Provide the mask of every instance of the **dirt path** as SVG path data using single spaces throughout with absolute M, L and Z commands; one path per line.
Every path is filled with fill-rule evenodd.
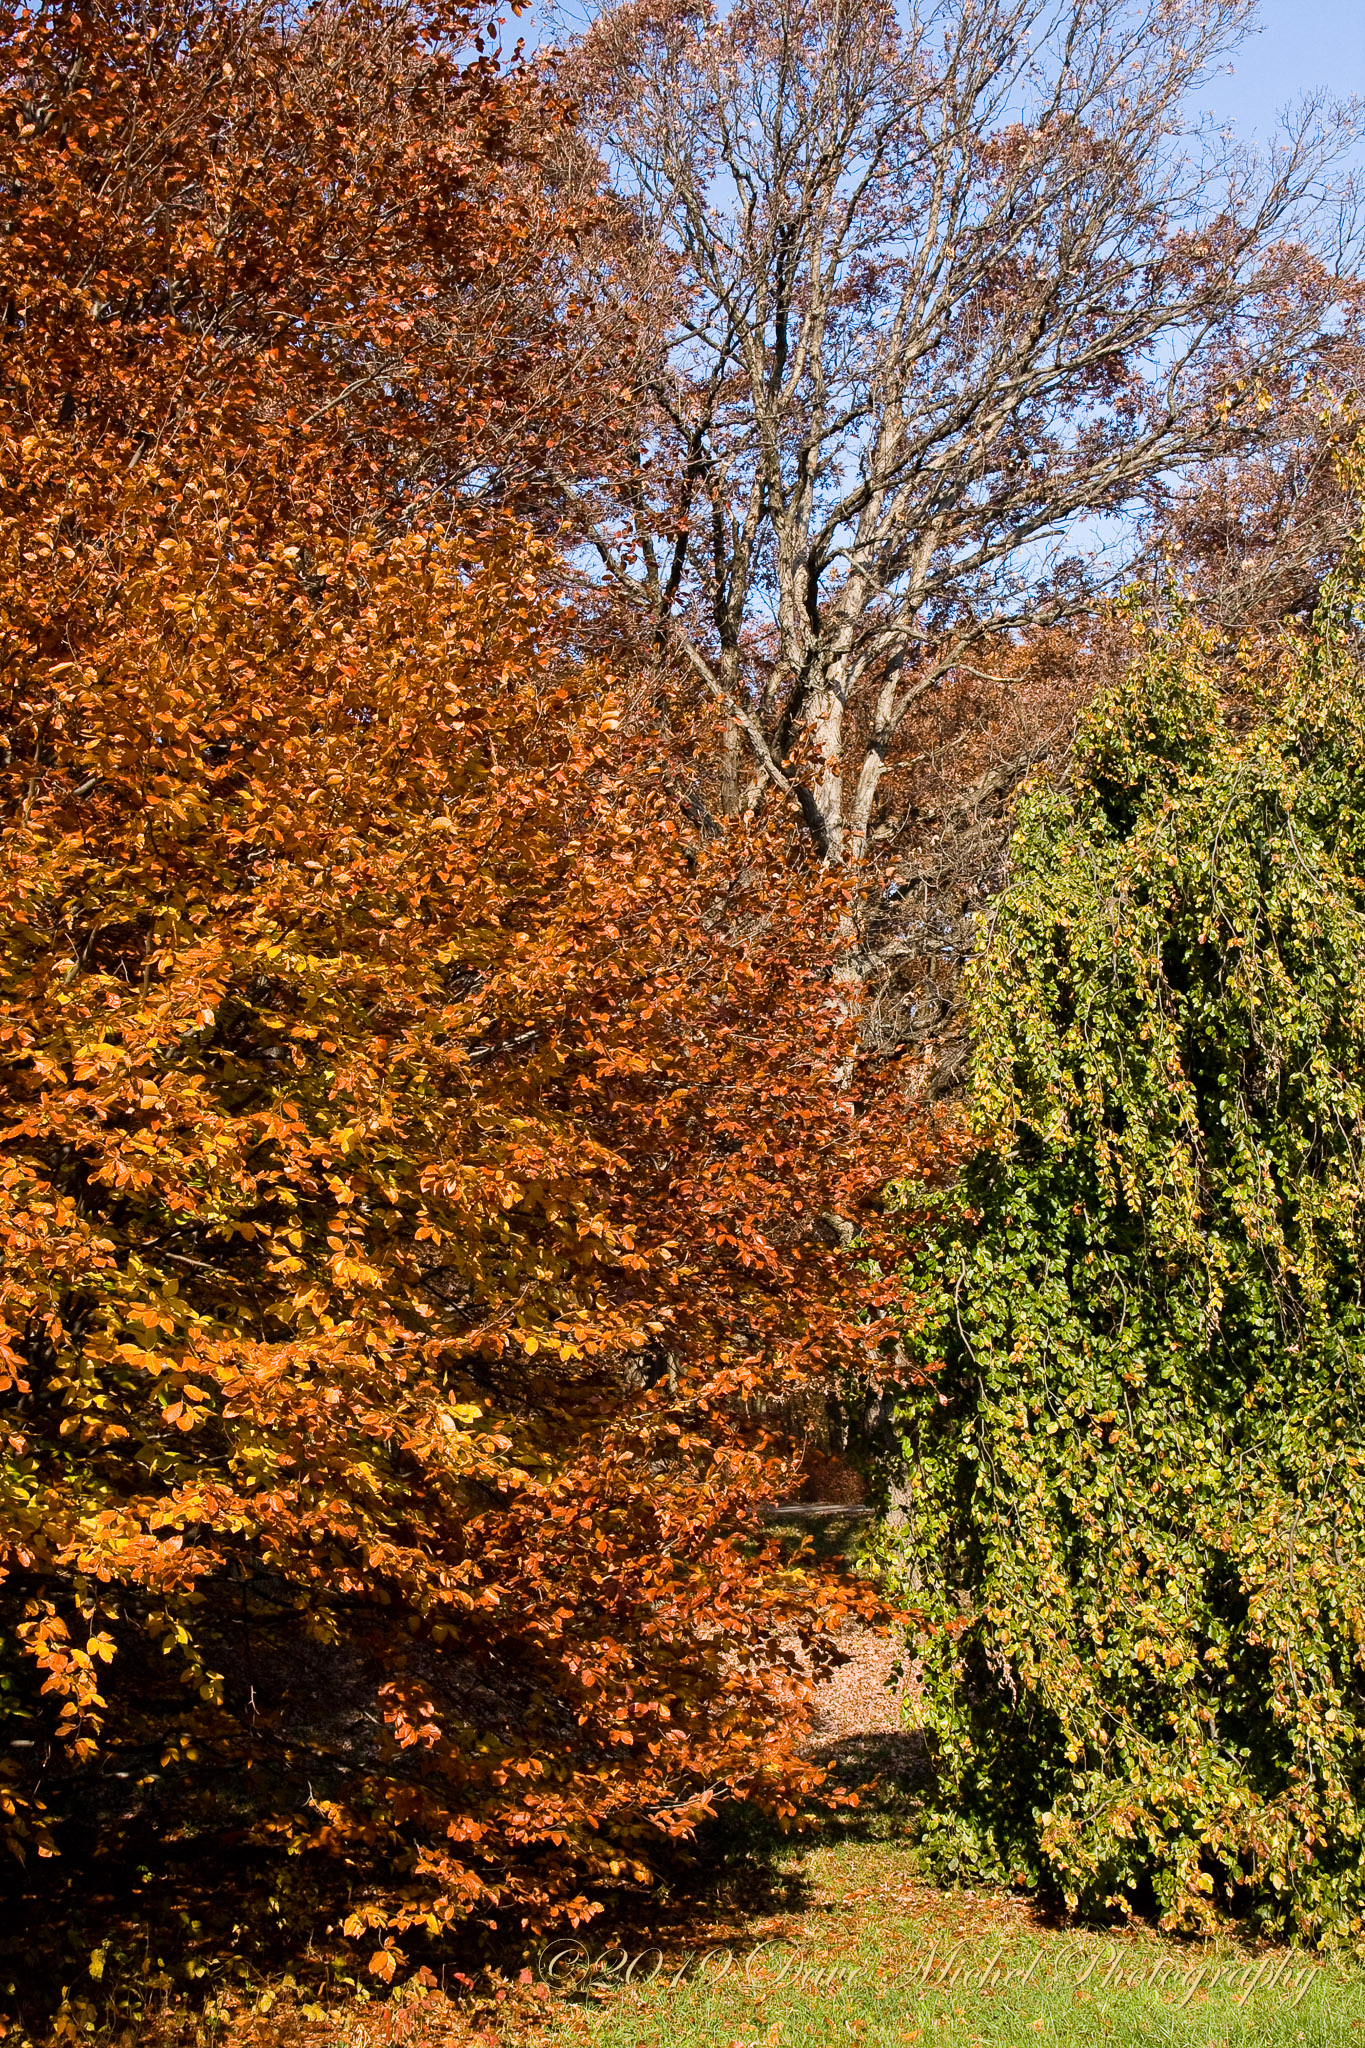
M 878 1781 L 885 1794 L 917 1796 L 928 1773 L 928 1756 L 923 1735 L 915 1728 L 906 1726 L 901 1711 L 907 1680 L 893 1676 L 902 1652 L 899 1643 L 868 1631 L 855 1631 L 842 1640 L 850 1658 L 816 1692 L 818 1720 L 811 1748 L 814 1757 L 831 1768 L 835 1782 L 852 1791 Z
M 818 1737 L 823 1745 L 849 1737 L 900 1732 L 903 1726 L 900 1710 L 905 1681 L 893 1685 L 892 1676 L 902 1651 L 896 1641 L 867 1631 L 850 1632 L 842 1641 L 851 1661 L 843 1665 L 818 1689 L 816 1697 L 819 1710 Z

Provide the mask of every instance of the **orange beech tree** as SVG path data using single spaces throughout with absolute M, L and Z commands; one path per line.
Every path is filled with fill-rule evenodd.
M 5 1068 L 0 1206 L 0 1682 L 13 1735 L 0 1763 L 0 1813 L 19 1892 L 73 1925 L 100 1891 L 135 1917 L 184 1911 L 183 1964 L 222 1939 L 218 1916 L 359 1939 L 377 1977 L 467 1915 L 532 1929 L 594 1912 L 604 1887 L 648 1882 L 664 1849 L 732 1795 L 790 1814 L 820 1776 L 801 1755 L 810 1687 L 857 1592 L 782 1559 L 757 1519 L 788 1467 L 751 1419 L 767 1402 L 880 1359 L 882 1301 L 809 1228 L 820 1211 L 854 1214 L 891 1171 L 933 1170 L 936 1153 L 861 1072 L 827 953 L 838 891 L 774 825 L 715 827 L 692 773 L 709 735 L 583 648 L 599 632 L 560 603 L 552 551 L 486 497 L 516 498 L 526 437 L 575 429 L 544 400 L 573 339 L 573 303 L 547 289 L 514 365 L 476 342 L 505 247 L 531 278 L 530 224 L 556 250 L 527 160 L 503 161 L 529 119 L 482 60 L 462 71 L 446 51 L 457 22 L 343 5 L 276 29 L 264 14 L 10 16 L 3 125 L 11 343 L 0 393 L 0 1052 Z M 376 129 L 339 164 L 346 106 L 363 98 Z M 469 360 L 434 387 L 451 337 Z
M 591 234 L 588 212 L 555 208 L 536 160 L 562 119 L 536 83 L 487 54 L 462 62 L 458 41 L 472 34 L 471 11 L 441 0 L 319 0 L 296 11 L 240 0 L 31 9 L 1 6 L 6 418 L 17 432 L 67 431 L 54 452 L 94 447 L 98 470 L 146 477 L 151 516 L 173 521 L 181 489 L 229 488 L 233 528 L 305 540 L 381 520 L 391 532 L 438 507 L 524 498 L 526 475 L 556 452 L 571 465 L 588 426 L 585 387 L 602 368 L 586 351 L 602 344 L 575 304 L 573 245 Z M 124 505 L 123 492 L 74 498 L 85 542 Z
M 735 1397 L 829 1372 L 854 1337 L 833 1257 L 810 1239 L 792 1203 L 849 1207 L 869 1175 L 865 1123 L 836 1082 L 843 1014 L 831 1008 L 809 888 L 777 885 L 766 847 L 691 846 L 668 790 L 622 746 L 611 688 L 547 656 L 525 549 L 471 568 L 450 547 L 415 538 L 328 567 L 352 604 L 311 603 L 275 557 L 229 573 L 161 548 L 128 579 L 105 645 L 48 680 L 42 759 L 12 773 L 5 868 L 5 1532 L 8 1702 L 35 1745 L 5 1762 L 11 1838 L 41 1857 L 74 1828 L 86 1858 L 217 1839 L 315 1844 L 388 1882 L 351 1919 L 440 1924 L 477 1906 L 586 1913 L 591 1882 L 646 1874 L 654 1845 L 697 1822 L 720 1787 L 787 1805 L 814 1777 L 796 1758 L 804 1685 L 794 1651 L 839 1623 L 845 1595 L 744 1546 L 777 1474 L 741 1437 Z

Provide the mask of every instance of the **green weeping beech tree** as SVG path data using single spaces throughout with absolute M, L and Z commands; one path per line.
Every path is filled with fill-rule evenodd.
M 1245 657 L 1233 683 L 1189 620 L 1150 629 L 1130 677 L 1089 715 L 1069 787 L 1040 786 L 1023 802 L 1013 876 L 974 974 L 976 1152 L 952 1194 L 904 1196 L 916 1240 L 934 1247 L 911 1277 L 938 1290 L 924 1355 L 939 1364 L 935 1388 L 901 1410 L 911 1487 L 896 1555 L 908 1596 L 920 1611 L 925 1703 L 939 1762 L 938 1844 L 954 1867 L 1042 1879 L 1082 1911 L 1159 1910 L 1166 1926 L 1203 1927 L 1228 1911 L 1326 1945 L 1365 1938 L 1365 1307 L 1361 1291 L 1365 1136 L 1365 580 L 1359 562 L 1330 586 L 1310 635 L 1279 658 Z

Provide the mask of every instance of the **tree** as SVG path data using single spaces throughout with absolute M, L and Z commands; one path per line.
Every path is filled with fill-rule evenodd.
M 640 1879 L 725 1787 L 787 1805 L 816 1779 L 799 1758 L 802 1641 L 820 1657 L 842 1601 L 754 1544 L 757 1507 L 781 1477 L 728 1414 L 728 1398 L 811 1376 L 849 1337 L 833 1260 L 791 1214 L 792 1201 L 847 1207 L 860 1129 L 831 1079 L 840 1030 L 819 972 L 801 963 L 802 906 L 689 845 L 667 795 L 609 754 L 619 697 L 549 662 L 524 552 L 478 568 L 427 539 L 322 565 L 341 601 L 301 603 L 289 552 L 234 573 L 193 547 L 131 566 L 105 645 L 49 686 L 43 755 L 13 778 L 5 877 L 7 1443 L 3 1510 L 8 1711 L 38 1745 L 6 1760 L 14 1844 L 74 1851 L 79 1878 L 128 1856 L 183 1886 L 179 1859 L 314 1848 L 340 1865 L 298 1908 L 321 1913 L 340 1883 L 358 1887 L 351 1926 L 443 1925 L 479 1906 L 537 1925 L 590 1911 L 596 1885 Z
M 707 6 L 621 5 L 601 15 L 562 73 L 604 155 L 628 226 L 621 243 L 642 306 L 635 467 L 611 472 L 596 494 L 563 477 L 562 488 L 608 577 L 725 708 L 732 730 L 727 802 L 750 809 L 768 785 L 798 804 L 821 855 L 858 862 L 873 830 L 883 778 L 915 705 L 983 645 L 1073 614 L 1091 601 L 1082 535 L 1112 541 L 1182 464 L 1214 448 L 1249 397 L 1238 373 L 1262 356 L 1294 361 L 1331 315 L 1337 283 L 1308 248 L 1340 131 L 1318 106 L 1306 106 L 1263 174 L 1231 146 L 1184 128 L 1185 98 L 1247 27 L 1243 0 L 1114 7 L 1108 0 L 976 0 L 964 7 L 758 0 L 715 15 Z
M 467 50 L 477 13 L 445 4 L 404 7 L 352 0 L 303 8 L 285 27 L 269 5 L 186 0 L 172 9 L 99 5 L 86 9 L 0 10 L 5 57 L 3 156 L 7 310 L 6 408 L 11 428 L 119 458 L 120 479 L 153 479 L 169 527 L 182 491 L 227 493 L 235 518 L 298 543 L 377 522 L 390 532 L 485 501 L 527 509 L 526 484 L 553 449 L 571 468 L 591 428 L 578 377 L 592 374 L 591 333 L 575 315 L 565 257 L 585 215 L 553 202 L 535 160 L 562 117 L 531 78 Z M 124 493 L 100 491 L 71 512 L 86 537 L 102 518 L 115 536 Z
M 279 29 L 256 12 L 10 18 L 6 264 L 16 333 L 0 398 L 0 1052 L 6 1075 L 0 1196 L 0 1683 L 15 1736 L 0 1764 L 0 1810 L 35 2009 L 65 1930 L 201 1925 L 167 1952 L 193 1977 L 234 1928 L 319 1955 L 346 1930 L 379 1978 L 471 1916 L 519 1931 L 591 1915 L 612 1887 L 644 1885 L 721 1798 L 749 1796 L 788 1817 L 820 1779 L 801 1751 L 811 1685 L 857 1592 L 782 1558 L 758 1522 L 791 1462 L 760 1418 L 766 1400 L 878 1355 L 887 1287 L 848 1291 L 844 1262 L 809 1227 L 874 1190 L 885 1130 L 907 1167 L 933 1152 L 843 1083 L 849 1028 L 827 980 L 836 882 L 813 871 L 779 819 L 721 831 L 693 793 L 705 732 L 593 656 L 550 547 L 506 508 L 535 467 L 575 313 L 547 290 L 508 365 L 479 329 L 503 254 L 533 273 L 533 165 L 501 160 L 527 122 L 484 62 L 460 69 L 445 16 L 326 6 Z M 598 431 L 559 409 L 562 460 Z
M 959 1866 L 1027 1873 L 1091 1912 L 1159 1907 L 1166 1925 L 1195 1927 L 1234 1911 L 1316 1942 L 1358 1942 L 1363 1922 L 1360 1849 L 1365 1796 L 1365 1475 L 1362 1234 L 1365 1229 L 1361 832 L 1365 721 L 1359 569 L 1329 584 L 1311 633 L 1277 663 L 1259 654 L 1230 682 L 1210 635 L 1179 616 L 1148 629 L 1131 678 L 1097 703 L 1084 728 L 1071 787 L 1038 785 L 1025 802 L 1013 848 L 1014 871 L 974 975 L 976 1152 L 952 1196 L 907 1208 L 914 1232 L 945 1231 L 913 1268 L 938 1286 L 938 1317 L 919 1356 L 940 1361 L 934 1394 L 901 1410 L 912 1503 L 897 1555 L 924 1622 L 925 1692 L 941 1767 L 937 1835 Z
M 961 984 L 996 896 L 1007 883 L 1015 801 L 1027 776 L 1065 762 L 1084 705 L 1131 659 L 1131 635 L 1104 609 L 1084 625 L 1025 633 L 986 647 L 924 695 L 913 714 L 913 749 L 888 762 L 882 785 L 881 810 L 869 851 L 880 888 L 866 890 L 859 912 L 854 960 L 864 998 L 862 1036 L 870 1054 L 910 1061 L 921 1093 L 937 1099 L 963 1090 L 970 1060 L 970 1019 Z
M 1341 323 L 1291 369 L 1261 365 L 1253 382 L 1255 400 L 1230 427 L 1225 449 L 1192 476 L 1157 523 L 1151 571 L 1158 579 L 1177 570 L 1201 613 L 1215 626 L 1229 651 L 1247 631 L 1274 631 L 1288 618 L 1304 623 L 1315 611 L 1324 581 L 1348 553 L 1358 509 L 1342 464 L 1357 431 L 1365 382 L 1365 344 L 1361 332 L 1361 286 L 1344 295 Z

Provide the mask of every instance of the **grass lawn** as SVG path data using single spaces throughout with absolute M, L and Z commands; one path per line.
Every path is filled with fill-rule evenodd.
M 1040 1924 L 1026 1903 L 1005 1895 L 939 1892 L 916 1881 L 912 1853 L 893 1841 L 820 1846 L 790 1860 L 789 1873 L 807 1889 L 800 1909 L 758 1917 L 744 1933 L 711 1951 L 655 1953 L 636 1965 L 635 1978 L 654 1973 L 652 1982 L 625 1984 L 622 1961 L 611 1955 L 595 1978 L 551 1950 L 545 1965 L 562 1985 L 577 1974 L 577 1987 L 564 2002 L 547 2001 L 539 2039 L 551 2044 L 592 2043 L 598 2048 L 894 2048 L 919 2042 L 953 2048 L 1030 2048 L 1037 2043 L 1190 2044 L 1190 2048 L 1233 2048 L 1242 2043 L 1365 2044 L 1365 1973 L 1339 1970 L 1296 1953 L 1161 1941 L 1144 1930 L 1107 1936 L 1058 1931 Z

